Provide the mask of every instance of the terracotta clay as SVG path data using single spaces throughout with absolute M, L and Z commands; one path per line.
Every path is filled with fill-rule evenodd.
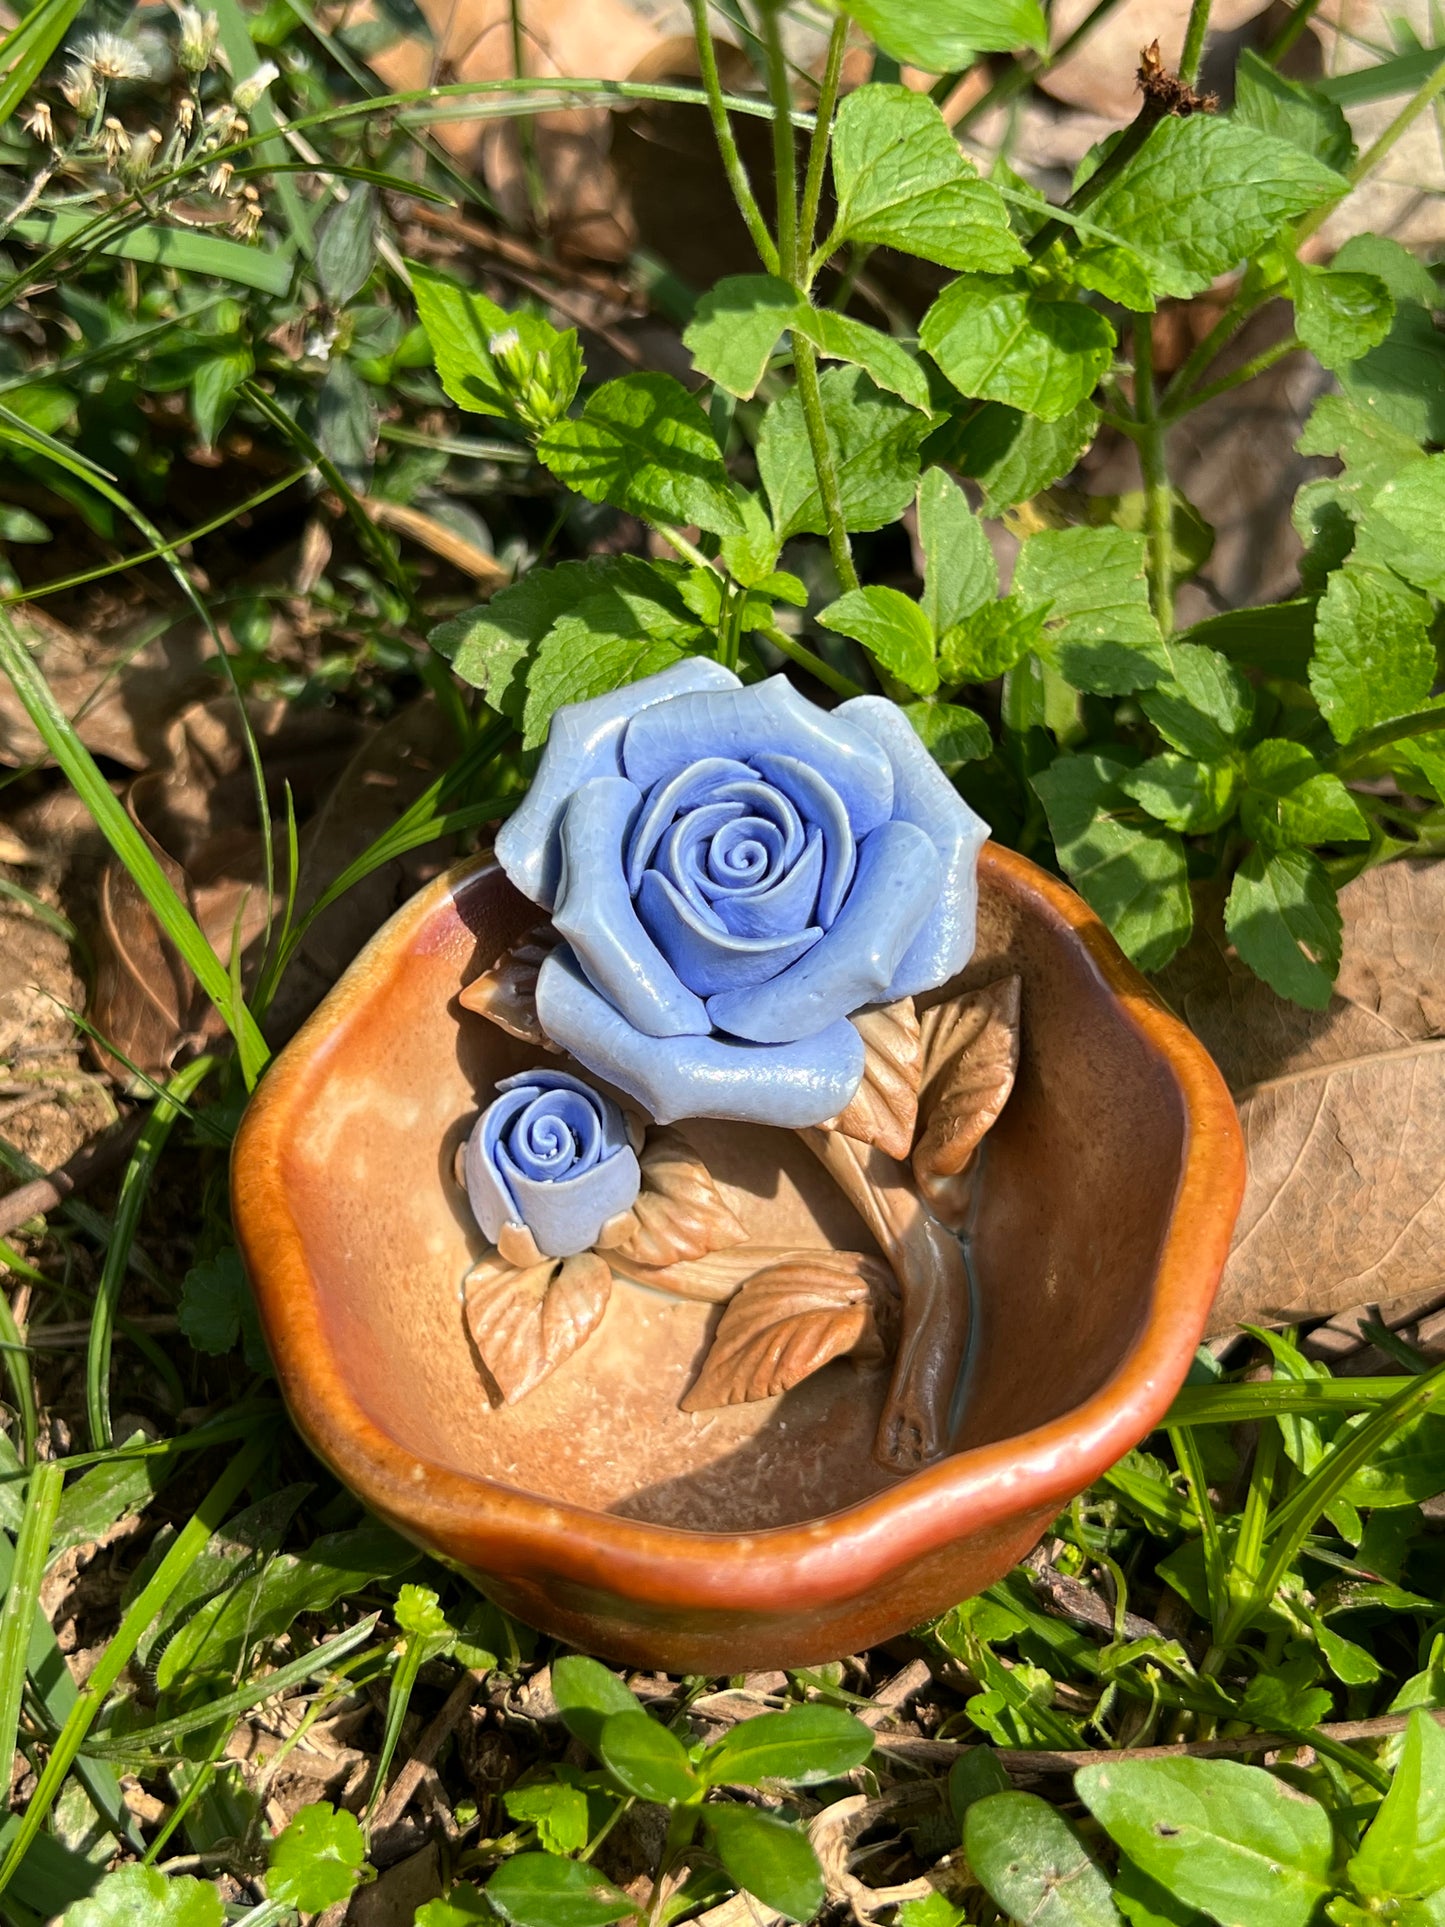
M 893 1636 L 995 1580 L 1025 1553 L 1058 1509 L 1157 1423 L 1190 1364 L 1223 1264 L 1243 1185 L 1243 1152 L 1233 1106 L 1209 1057 L 1157 999 L 1077 896 L 1021 858 L 988 844 L 980 857 L 979 946 L 966 973 L 919 1004 L 1018 973 L 1023 1041 L 1014 1090 L 985 1143 L 967 1241 L 973 1303 L 962 1397 L 943 1457 L 899 1478 L 872 1456 L 894 1367 L 839 1358 L 780 1397 L 688 1414 L 680 1409 L 724 1309 L 709 1297 L 671 1298 L 619 1277 L 591 1340 L 515 1407 L 489 1404 L 464 1321 L 460 1283 L 485 1246 L 451 1172 L 457 1148 L 498 1079 L 537 1064 L 538 1048 L 460 1010 L 459 991 L 536 922 L 536 910 L 485 860 L 440 878 L 385 927 L 267 1075 L 240 1128 L 233 1166 L 234 1219 L 284 1393 L 303 1436 L 379 1515 L 464 1570 L 511 1612 L 574 1644 L 624 1662 L 703 1674 L 818 1662 Z M 729 1207 L 766 1246 L 876 1253 L 907 1228 L 867 1224 L 796 1132 L 691 1121 L 685 1127 Z M 925 1290 L 901 1342 L 927 1351 L 932 1337 Z

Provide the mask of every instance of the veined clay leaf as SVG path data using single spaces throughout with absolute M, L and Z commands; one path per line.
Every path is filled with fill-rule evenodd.
M 611 1294 L 611 1271 L 603 1259 L 589 1252 L 561 1261 L 551 1259 L 520 1270 L 495 1254 L 484 1257 L 468 1272 L 464 1287 L 467 1325 L 477 1351 L 507 1404 L 515 1404 L 576 1351 L 597 1328 Z
M 1019 1061 L 1021 980 L 1013 974 L 930 1007 L 922 1015 L 923 1076 L 918 1106 L 924 1129 L 912 1156 L 913 1173 L 927 1202 L 942 1222 L 958 1230 L 964 1221 L 969 1185 L 959 1183 L 984 1136 L 998 1119 L 1012 1091 Z
M 878 388 L 860 369 L 846 367 L 825 369 L 820 377 L 825 423 L 835 461 L 846 528 L 857 532 L 879 528 L 901 515 L 914 495 L 918 474 L 918 448 L 929 428 L 925 418 L 898 398 Z M 778 536 L 785 540 L 800 532 L 827 533 L 801 403 L 795 389 L 769 405 L 757 442 L 757 461 Z
M 975 53 L 1030 47 L 1042 52 L 1047 43 L 1047 28 L 1036 0 L 855 0 L 850 0 L 849 11 L 879 47 L 898 61 L 938 75 L 971 65 Z
M 580 417 L 554 422 L 537 441 L 537 453 L 553 474 L 593 502 L 606 502 L 649 521 L 697 526 L 720 535 L 742 532 L 743 521 L 708 419 L 699 404 L 674 377 L 659 373 L 635 373 L 604 384 L 591 394 Z
M 1089 396 L 1112 358 L 1117 337 L 1103 314 L 1076 301 L 1048 301 L 1021 281 L 962 274 L 944 290 L 924 317 L 919 338 L 948 380 L 966 396 L 992 400 L 1020 409 L 1046 422 L 1060 421 Z
M 919 1020 L 911 997 L 889 1005 L 870 1008 L 851 1018 L 865 1043 L 864 1073 L 855 1094 L 843 1111 L 822 1126 L 883 1150 L 889 1156 L 903 1160 L 910 1153 L 917 1119 L 919 1084 L 924 1061 Z
M 1038 650 L 1076 688 L 1100 694 L 1119 694 L 1149 686 L 1168 674 L 1169 663 L 1148 597 L 1145 537 L 1112 527 L 1041 530 L 1024 541 L 1015 571 L 1013 593 L 1028 605 L 1046 605 L 1044 638 Z
M 823 1249 L 796 1253 L 792 1259 L 757 1272 L 727 1304 L 699 1376 L 680 1404 L 687 1413 L 770 1397 L 789 1389 L 833 1359 L 845 1356 L 872 1363 L 885 1352 L 876 1322 L 879 1310 L 886 1316 L 895 1290 L 891 1273 L 881 1260 L 861 1254 Z
M 658 1268 L 697 1259 L 713 1251 L 745 1243 L 749 1234 L 728 1205 L 688 1137 L 675 1127 L 651 1127 L 640 1155 L 642 1190 L 627 1216 L 631 1222 L 611 1235 L 606 1250 L 624 1263 Z
M 825 628 L 857 640 L 882 667 L 918 695 L 929 695 L 937 688 L 939 681 L 934 638 L 928 619 L 918 604 L 900 591 L 881 585 L 870 585 L 846 593 L 818 614 L 818 622 Z

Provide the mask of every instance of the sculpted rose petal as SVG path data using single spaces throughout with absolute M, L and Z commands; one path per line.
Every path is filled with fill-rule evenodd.
M 720 756 L 753 763 L 759 754 L 778 753 L 805 761 L 834 789 L 846 809 L 856 834 L 861 836 L 889 819 L 893 804 L 893 775 L 890 760 L 870 734 L 838 720 L 841 711 L 828 714 L 798 694 L 781 675 L 749 687 L 687 694 L 640 711 L 625 730 L 621 761 L 625 774 L 645 792 L 704 757 Z
M 763 983 L 781 973 L 824 935 L 819 926 L 809 926 L 783 937 L 742 938 L 703 919 L 666 877 L 654 869 L 645 873 L 637 905 L 643 921 L 681 981 L 701 995 Z
M 800 1042 L 765 1048 L 712 1037 L 657 1039 L 634 1029 L 591 985 L 565 944 L 549 955 L 538 978 L 538 1011 L 546 1032 L 592 1070 L 639 1100 L 658 1123 L 703 1116 L 800 1129 L 823 1122 L 847 1105 L 863 1073 L 863 1042 L 854 1026 L 843 1020 Z
M 637 1196 L 641 1183 L 639 1162 L 629 1146 L 577 1177 L 547 1182 L 515 1176 L 511 1181 L 521 1209 L 522 1220 L 533 1233 L 539 1248 L 549 1256 L 568 1257 L 592 1247 L 607 1220 L 629 1208 Z
M 496 858 L 514 885 L 525 895 L 549 910 L 554 907 L 560 872 L 559 827 L 573 793 L 595 776 L 622 774 L 621 745 L 629 720 L 646 708 L 686 692 L 723 691 L 739 688 L 736 676 L 709 658 L 689 657 L 650 677 L 582 703 L 564 706 L 555 712 L 537 772 L 525 797 L 494 840 Z
M 635 894 L 640 885 L 642 874 L 664 833 L 680 811 L 690 810 L 713 799 L 719 787 L 733 781 L 752 782 L 755 774 L 747 764 L 730 758 L 708 756 L 698 760 L 670 781 L 651 789 L 630 840 L 627 861 L 627 886 Z
M 619 1106 L 568 1073 L 542 1068 L 505 1078 L 467 1141 L 463 1157 L 463 1175 L 471 1204 L 485 1235 L 494 1243 L 509 1241 L 514 1249 L 522 1233 L 528 1234 L 537 1251 L 551 1258 L 568 1257 L 592 1247 L 604 1223 L 631 1205 L 640 1187 L 640 1168 Z
M 822 833 L 816 829 L 809 830 L 803 853 L 788 872 L 767 888 L 715 893 L 711 907 L 723 926 L 736 936 L 747 938 L 783 937 L 807 928 L 812 922 L 823 928 L 816 910 L 825 863 Z
M 943 879 L 938 853 L 925 832 L 912 824 L 894 821 L 884 824 L 860 842 L 856 876 L 847 901 L 827 934 L 797 962 L 766 984 L 711 996 L 706 1008 L 715 1028 L 764 1045 L 811 1036 L 863 1006 L 884 999 L 901 960 L 937 902 Z
M 562 876 L 554 921 L 557 929 L 568 938 L 590 979 L 634 1026 L 656 1036 L 704 1034 L 710 1027 L 703 1001 L 684 986 L 639 919 L 625 883 L 622 855 L 641 796 L 635 786 L 622 777 L 599 777 L 586 784 L 570 802 L 561 824 Z
M 881 697 L 864 696 L 845 701 L 833 715 L 873 738 L 890 758 L 895 780 L 895 817 L 918 826 L 931 840 L 941 861 L 942 879 L 937 901 L 881 996 L 889 1002 L 945 983 L 962 969 L 972 955 L 976 939 L 978 853 L 990 833 L 988 824 L 961 799 L 897 706 Z
M 832 925 L 853 878 L 856 861 L 855 829 L 838 794 L 823 777 L 796 757 L 760 751 L 752 758 L 759 773 L 789 796 L 802 818 L 820 832 L 825 856 L 816 917 L 825 929 Z

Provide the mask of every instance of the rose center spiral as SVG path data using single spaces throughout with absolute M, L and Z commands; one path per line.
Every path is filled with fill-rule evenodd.
M 580 1092 L 552 1090 L 540 1093 L 518 1114 L 507 1137 L 507 1148 L 518 1169 L 529 1178 L 554 1181 L 565 1176 L 579 1175 L 597 1164 L 602 1151 L 602 1128 L 595 1109 Z

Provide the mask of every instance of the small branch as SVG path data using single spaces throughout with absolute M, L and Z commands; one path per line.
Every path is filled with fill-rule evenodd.
M 1354 768 L 1379 750 L 1395 742 L 1426 734 L 1445 733 L 1445 706 L 1417 712 L 1381 723 L 1355 737 L 1351 742 L 1340 747 L 1326 761 L 1326 766 L 1339 775 Z
M 1321 0 L 1299 0 L 1285 24 L 1276 37 L 1263 51 L 1263 59 L 1271 65 L 1276 65 L 1296 42 L 1321 4 Z
M 1164 421 L 1157 416 L 1153 365 L 1152 316 L 1134 316 L 1135 414 L 1144 430 L 1138 442 L 1139 459 L 1146 499 L 1150 581 L 1155 613 L 1166 639 L 1173 631 L 1173 498 L 1167 467 Z
M 443 1743 L 467 1712 L 480 1686 L 488 1676 L 485 1671 L 469 1670 L 462 1675 L 439 1711 L 421 1733 L 409 1758 L 399 1771 L 373 1820 L 373 1832 L 383 1832 L 398 1822 L 418 1789 L 427 1770 L 434 1762 Z
M 1246 383 L 1291 354 L 1303 351 L 1305 345 L 1292 335 L 1263 351 L 1236 370 L 1203 387 L 1183 395 L 1171 407 L 1166 400 L 1158 412 L 1158 421 L 1163 428 L 1220 395 Z
M 792 101 L 787 65 L 782 43 L 778 6 L 765 0 L 760 10 L 763 22 L 768 85 L 773 112 L 771 121 L 775 171 L 777 245 L 781 274 L 797 285 L 803 268 L 799 256 L 799 238 L 795 135 L 792 120 Z
M 1185 87 L 1192 87 L 1198 76 L 1208 29 L 1212 0 L 1192 0 L 1179 67 L 1178 78 Z
M 846 699 L 866 693 L 863 688 L 850 678 L 838 671 L 805 645 L 773 626 L 767 626 L 759 632 L 786 657 L 805 670 L 841 698 Z
M 793 334 L 795 374 L 827 529 L 831 557 L 844 591 L 856 590 L 860 584 L 851 555 L 833 451 L 828 440 L 815 347 L 798 333 Z
M 952 123 L 955 134 L 960 135 L 990 108 L 1006 102 L 1070 55 L 1119 4 L 1122 0 L 1096 0 L 1095 4 L 1067 37 L 1042 59 L 1029 61 L 1014 59 L 1004 66 L 985 92 Z M 940 106 L 953 90 L 951 85 L 941 96 L 934 96 Z
M 82 1147 L 67 1162 L 44 1177 L 23 1184 L 0 1199 L 0 1237 L 6 1237 L 32 1218 L 48 1214 L 67 1198 L 125 1162 L 146 1122 L 148 1113 L 141 1110 Z
M 821 199 L 822 183 L 849 28 L 848 15 L 840 14 L 834 24 L 829 42 L 806 170 L 797 245 L 800 264 L 807 259 L 814 242 Z M 811 267 L 807 272 L 811 283 Z
M 715 51 L 708 22 L 706 0 L 690 0 L 700 71 L 718 150 L 731 191 L 765 270 L 777 274 L 780 265 L 778 251 L 768 231 L 752 189 L 733 134 L 722 92 Z

